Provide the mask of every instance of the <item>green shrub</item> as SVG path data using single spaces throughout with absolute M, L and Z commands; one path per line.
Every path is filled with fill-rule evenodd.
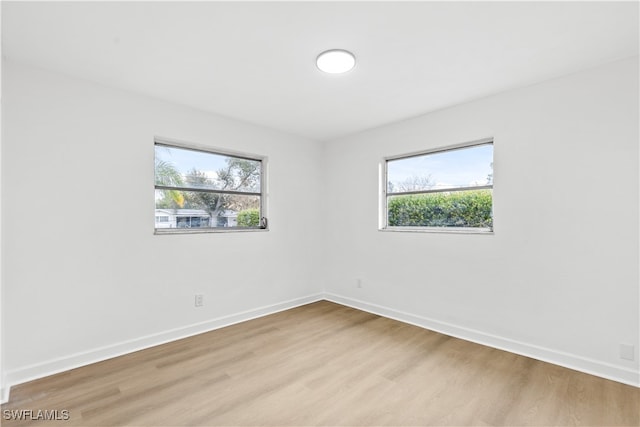
M 391 196 L 388 200 L 388 226 L 394 226 L 460 227 L 489 228 L 493 226 L 492 213 L 492 190 L 471 190 L 470 191 L 433 193 L 414 195 Z
M 237 227 L 258 227 L 260 223 L 260 214 L 259 209 L 247 209 L 242 211 L 238 212 L 237 219 Z

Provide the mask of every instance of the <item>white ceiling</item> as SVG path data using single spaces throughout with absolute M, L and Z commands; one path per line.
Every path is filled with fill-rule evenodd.
M 12 3 L 2 1 L 2 54 L 9 60 L 22 61 L 100 83 L 145 94 L 317 140 L 329 140 L 508 89 L 529 84 L 638 54 L 639 2 L 310 2 L 139 2 Z M 322 74 L 315 66 L 315 57 L 330 47 L 351 50 L 357 57 L 356 68 L 343 76 Z

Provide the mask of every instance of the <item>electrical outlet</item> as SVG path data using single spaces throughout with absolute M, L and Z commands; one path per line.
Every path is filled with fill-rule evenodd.
M 362 279 L 360 279 L 358 278 L 356 282 L 356 286 L 357 288 L 361 288 L 363 287 L 362 283 Z
M 622 359 L 629 360 L 633 361 L 635 359 L 634 355 L 635 351 L 634 346 L 629 344 L 620 344 L 620 358 Z
M 196 294 L 195 297 L 195 307 L 202 307 L 204 304 L 204 296 L 200 294 Z

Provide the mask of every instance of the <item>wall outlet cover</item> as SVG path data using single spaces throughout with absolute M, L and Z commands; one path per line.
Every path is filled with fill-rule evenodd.
M 195 307 L 202 307 L 204 302 L 203 299 L 204 298 L 203 295 L 197 294 L 195 296 Z
M 621 359 L 630 360 L 634 360 L 635 358 L 635 351 L 634 346 L 629 344 L 620 344 L 620 357 Z

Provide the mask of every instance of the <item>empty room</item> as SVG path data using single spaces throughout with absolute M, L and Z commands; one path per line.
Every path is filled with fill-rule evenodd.
M 1 424 L 8 426 L 640 426 L 640 214 L 639 1 L 624 2 L 370 2 L 360 1 L 0 2 L 2 42 L 0 178 Z

